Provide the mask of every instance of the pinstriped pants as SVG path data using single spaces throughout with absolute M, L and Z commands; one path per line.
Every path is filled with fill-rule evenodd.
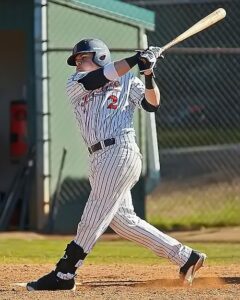
M 137 216 L 134 211 L 130 190 L 138 180 L 141 173 L 142 162 L 141 161 L 141 155 L 137 146 L 133 140 L 131 143 L 128 141 L 117 140 L 116 144 L 94 153 L 90 156 L 91 164 L 90 176 L 89 178 L 92 189 L 84 210 L 80 223 L 79 222 L 76 236 L 74 240 L 78 245 L 82 247 L 85 253 L 89 253 L 102 233 L 110 226 L 116 233 L 125 238 L 133 241 L 152 250 L 158 256 L 167 258 L 178 265 L 183 266 L 189 258 L 192 249 L 183 245 L 178 241 L 163 233 L 148 223 Z

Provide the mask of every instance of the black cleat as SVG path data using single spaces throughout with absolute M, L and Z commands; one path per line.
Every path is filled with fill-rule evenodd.
M 180 274 L 179 272 L 181 283 L 188 285 L 192 285 L 196 272 L 202 267 L 204 262 L 207 257 L 208 256 L 204 253 L 200 253 L 196 251 L 193 250 L 188 260 L 184 266 L 180 268 Z
M 69 280 L 64 280 L 58 277 L 57 276 L 55 271 L 53 271 L 48 274 L 42 277 L 36 281 L 31 282 L 27 283 L 27 285 L 26 287 L 28 291 L 47 290 L 55 291 L 58 290 L 75 290 L 76 286 L 75 287 L 75 282 L 74 278 Z

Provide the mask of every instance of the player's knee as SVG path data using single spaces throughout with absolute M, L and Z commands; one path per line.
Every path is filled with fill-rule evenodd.
M 110 226 L 114 231 L 118 230 L 122 230 L 122 228 L 126 228 L 133 227 L 137 226 L 139 224 L 140 218 L 136 215 L 127 216 L 127 215 L 122 216 L 120 215 L 116 215 L 110 224 Z

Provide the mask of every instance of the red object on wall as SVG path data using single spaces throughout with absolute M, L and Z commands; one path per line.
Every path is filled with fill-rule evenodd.
M 16 101 L 12 101 L 10 105 L 10 154 L 11 160 L 16 161 L 18 161 L 27 154 L 28 149 L 27 136 L 27 108 L 26 101 L 21 100 L 17 101 L 16 99 Z

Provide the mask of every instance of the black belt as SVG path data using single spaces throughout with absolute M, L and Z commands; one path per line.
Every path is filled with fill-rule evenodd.
M 102 144 L 102 142 L 105 146 L 106 147 L 112 145 L 116 144 L 115 143 L 115 138 L 110 138 L 112 139 L 107 139 L 101 142 L 99 142 L 89 147 L 88 149 L 90 153 L 91 154 L 99 150 L 103 149 Z

